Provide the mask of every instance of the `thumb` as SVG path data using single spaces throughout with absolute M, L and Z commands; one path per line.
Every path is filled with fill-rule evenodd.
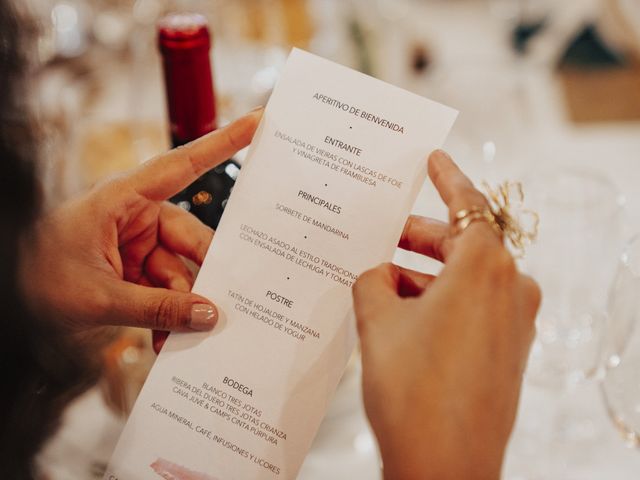
M 399 298 L 397 292 L 398 284 L 400 277 L 400 272 L 398 267 L 390 263 L 384 263 L 361 274 L 353 286 L 353 304 L 357 322 L 358 329 L 361 335 L 363 334 L 367 325 L 378 317 L 380 313 Z
M 110 323 L 129 326 L 171 331 L 204 331 L 211 330 L 216 324 L 218 317 L 217 309 L 209 300 L 196 294 L 179 292 L 162 288 L 148 287 L 122 281 L 115 286 L 115 292 L 112 292 L 113 300 Z

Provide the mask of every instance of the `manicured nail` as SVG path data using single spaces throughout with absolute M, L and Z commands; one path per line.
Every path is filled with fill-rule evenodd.
M 190 292 L 191 290 L 191 286 L 188 281 L 181 277 L 178 277 L 173 279 L 170 283 L 170 289 L 177 291 L 184 292 Z
M 207 304 L 193 304 L 191 311 L 191 321 L 190 326 L 193 330 L 200 331 L 205 331 L 210 330 L 215 326 L 218 317 L 216 308 L 214 306 Z

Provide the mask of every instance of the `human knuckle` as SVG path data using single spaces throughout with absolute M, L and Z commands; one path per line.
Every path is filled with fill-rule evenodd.
M 192 145 L 188 144 L 183 147 L 183 154 L 189 166 L 190 166 L 191 172 L 194 176 L 198 176 L 202 173 L 201 171 L 199 162 L 197 157 L 192 153 Z
M 359 337 L 364 338 L 370 336 L 372 331 L 376 329 L 375 325 L 379 324 L 379 320 L 384 317 L 386 310 L 383 306 L 383 311 L 379 311 L 380 305 L 374 305 L 369 302 L 362 302 L 355 312 L 355 321 L 357 330 Z
M 160 202 L 160 218 L 163 220 L 172 220 L 182 215 L 182 212 L 187 213 L 185 210 L 167 200 Z
M 451 251 L 452 247 L 452 238 L 449 234 L 445 236 L 440 238 L 436 240 L 435 244 L 437 256 L 438 256 L 438 260 L 444 260 L 444 257 L 446 257 L 447 253 Z
M 386 264 L 382 264 L 378 266 L 365 271 L 359 275 L 354 283 L 353 287 L 358 289 L 362 289 L 367 283 L 377 276 L 381 269 L 385 268 Z
M 123 173 L 115 173 L 102 179 L 97 182 L 92 186 L 91 191 L 97 192 L 102 191 L 114 191 L 122 190 L 128 182 L 128 176 Z
M 366 334 L 367 331 L 368 319 L 367 315 L 363 312 L 360 311 L 356 313 L 356 326 L 358 333 L 361 337 Z
M 494 252 L 495 247 L 486 241 L 486 240 L 479 230 L 471 230 L 471 228 L 466 236 L 464 246 L 466 254 L 472 265 L 477 267 L 488 268 L 494 265 L 495 261 L 493 252 Z
M 514 274 L 517 270 L 516 263 L 511 253 L 503 246 L 502 245 L 494 247 L 494 256 L 496 264 L 498 265 L 500 269 L 509 274 Z
M 366 279 L 369 274 L 369 271 L 366 271 L 361 274 L 357 278 L 352 285 L 352 292 L 354 296 L 357 296 L 361 291 L 363 287 L 363 284 L 366 283 Z
M 439 167 L 434 164 L 433 164 L 430 159 L 430 163 L 429 165 L 431 170 L 431 176 L 432 180 L 435 185 L 439 185 L 442 184 L 443 175 L 442 171 Z
M 533 279 L 527 276 L 527 280 L 525 288 L 528 300 L 535 310 L 537 310 L 541 303 L 542 299 L 542 291 L 538 283 Z
M 499 247 L 494 255 L 496 268 L 503 278 L 510 280 L 514 280 L 518 273 L 517 266 L 515 261 L 513 257 L 507 249 L 503 247 Z
M 359 275 L 355 281 L 352 286 L 352 294 L 356 302 L 363 294 L 369 281 L 373 274 L 371 270 L 368 270 Z
M 92 292 L 91 297 L 91 310 L 99 315 L 105 315 L 111 313 L 114 309 L 114 300 L 112 295 L 105 291 L 101 289 L 97 289 Z
M 158 329 L 167 330 L 177 326 L 178 321 L 179 307 L 172 297 L 162 297 L 157 300 L 152 300 L 148 302 L 146 310 L 146 324 L 151 325 Z
M 199 251 L 206 252 L 213 238 L 214 234 L 214 230 L 207 226 L 201 223 L 201 233 L 199 236 L 197 247 L 198 247 Z
M 89 190 L 83 200 L 85 205 L 92 208 L 103 210 L 105 205 L 109 205 L 115 199 L 122 198 L 126 188 L 126 183 L 122 178 L 117 178 L 97 183 Z
M 507 249 L 500 245 L 485 245 L 483 249 L 484 253 L 478 261 L 484 269 L 491 277 L 495 281 L 502 283 L 516 283 L 518 272 L 516 263 L 514 259 Z
M 203 260 L 205 255 L 208 248 L 209 243 L 208 239 L 200 237 L 195 242 L 194 246 L 194 250 L 192 254 L 199 262 Z
M 486 199 L 474 186 L 470 181 L 465 178 L 458 180 L 457 184 L 457 188 L 459 195 L 465 202 L 469 207 L 480 206 L 484 206 L 486 203 Z
M 231 148 L 235 150 L 239 150 L 241 147 L 240 143 L 232 129 L 227 128 L 224 131 L 225 138 L 226 142 Z

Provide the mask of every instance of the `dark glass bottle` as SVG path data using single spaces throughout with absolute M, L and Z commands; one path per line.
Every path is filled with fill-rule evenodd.
M 202 15 L 189 13 L 180 13 L 166 16 L 158 24 L 158 43 L 162 57 L 172 145 L 176 147 L 189 142 L 217 128 L 216 107 L 209 52 L 211 47 L 210 34 L 206 19 Z M 222 215 L 240 167 L 238 163 L 230 159 L 205 174 L 187 188 L 170 199 L 174 203 L 189 211 L 210 227 L 216 228 Z

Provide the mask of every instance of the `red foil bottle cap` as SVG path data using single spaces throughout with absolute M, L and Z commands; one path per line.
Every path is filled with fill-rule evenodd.
M 161 51 L 186 50 L 196 48 L 210 48 L 210 39 L 208 23 L 205 17 L 199 14 L 191 13 L 176 13 L 165 16 L 158 23 L 159 44 Z
M 169 14 L 158 22 L 158 44 L 163 58 L 164 74 L 173 144 L 185 143 L 216 129 L 216 121 L 215 100 L 209 55 L 211 44 L 210 36 L 206 18 L 199 14 L 187 13 Z

